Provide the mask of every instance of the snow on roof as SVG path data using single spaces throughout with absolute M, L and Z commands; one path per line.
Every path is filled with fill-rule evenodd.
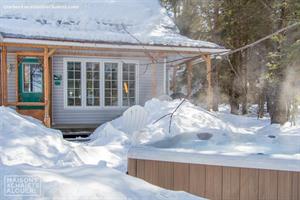
M 168 15 L 166 11 L 160 4 L 158 0 L 97 0 L 82 1 L 62 0 L 54 1 L 48 0 L 42 1 L 36 0 L 20 1 L 2 0 L 0 8 L 0 32 L 4 38 L 48 39 L 57 40 L 87 42 L 117 43 L 120 44 L 137 44 L 154 45 L 175 46 L 205 48 L 220 49 L 224 48 L 213 43 L 197 40 L 193 40 L 179 34 L 177 27 Z

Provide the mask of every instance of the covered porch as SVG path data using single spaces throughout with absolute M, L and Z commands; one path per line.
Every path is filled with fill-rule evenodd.
M 52 58 L 59 55 L 79 57 L 113 58 L 115 59 L 133 57 L 145 57 L 152 62 L 149 63 L 151 71 L 151 97 L 158 97 L 158 82 L 157 78 L 159 65 L 162 64 L 173 70 L 173 80 L 171 88 L 175 91 L 176 85 L 176 71 L 178 66 L 186 65 L 188 73 L 187 76 L 187 98 L 190 98 L 192 93 L 192 68 L 195 61 L 200 59 L 206 63 L 207 72 L 208 92 L 207 98 L 208 108 L 211 109 L 212 105 L 213 93 L 212 95 L 211 55 L 217 51 L 208 49 L 199 50 L 194 48 L 182 47 L 179 48 L 163 46 L 126 45 L 109 45 L 86 43 L 59 41 L 48 41 L 26 40 L 9 39 L 0 43 L 1 49 L 1 82 L 0 105 L 16 107 L 17 112 L 25 115 L 29 115 L 41 120 L 48 127 L 52 127 L 52 91 L 53 87 Z M 22 84 L 19 83 L 20 77 L 19 66 L 25 58 L 37 58 L 43 70 L 42 80 L 43 84 L 42 91 L 42 98 L 38 101 L 31 100 L 29 101 L 20 98 L 20 93 Z M 15 101 L 11 101 L 7 94 L 13 89 L 8 87 L 8 75 L 13 67 L 16 70 L 15 75 L 15 87 L 14 89 Z M 14 64 L 8 64 L 8 54 L 15 54 L 15 59 Z M 180 59 L 175 59 L 179 53 L 185 56 Z M 40 109 L 27 109 L 25 108 L 35 107 Z M 224 49 L 220 49 L 219 51 L 224 51 Z M 164 93 L 166 93 L 166 87 Z

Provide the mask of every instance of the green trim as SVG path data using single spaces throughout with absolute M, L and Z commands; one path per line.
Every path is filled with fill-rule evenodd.
M 33 93 L 34 92 L 24 92 L 23 89 L 23 64 L 30 63 L 40 64 L 40 60 L 37 58 L 24 58 L 20 63 L 18 67 L 19 68 L 18 79 L 18 85 L 19 101 L 22 102 L 43 102 L 43 92 Z M 18 106 L 19 109 L 44 109 L 44 106 Z M 42 78 L 42 85 L 44 85 L 43 79 L 43 75 Z M 43 87 L 42 90 L 43 91 Z

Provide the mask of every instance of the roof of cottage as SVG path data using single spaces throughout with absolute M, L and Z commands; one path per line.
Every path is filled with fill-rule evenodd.
M 0 8 L 0 32 L 3 38 L 43 39 L 52 40 L 100 43 L 158 45 L 164 46 L 187 47 L 219 49 L 224 48 L 214 43 L 191 39 L 180 34 L 176 26 L 165 10 L 160 4 L 158 0 L 94 0 L 84 1 L 64 0 L 56 1 L 46 0 L 42 1 L 34 0 L 29 0 L 25 2 L 6 0 L 2 0 Z

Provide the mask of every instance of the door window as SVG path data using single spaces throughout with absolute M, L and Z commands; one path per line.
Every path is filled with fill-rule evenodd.
M 43 91 L 42 78 L 43 74 L 41 65 L 39 64 L 23 64 L 23 92 L 30 93 L 42 93 Z

